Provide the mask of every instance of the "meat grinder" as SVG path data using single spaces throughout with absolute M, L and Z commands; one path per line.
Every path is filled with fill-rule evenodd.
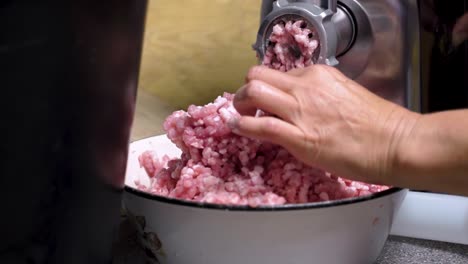
M 467 59 L 467 43 L 455 44 L 451 43 L 451 30 L 455 22 L 467 11 L 467 0 L 452 1 L 448 4 L 437 0 L 280 0 L 263 0 L 261 10 L 261 19 L 256 42 L 253 46 L 260 60 L 263 58 L 273 26 L 281 20 L 302 20 L 313 26 L 318 34 L 320 43 L 315 62 L 335 66 L 346 75 L 378 95 L 415 111 L 423 112 L 464 107 L 468 106 L 468 95 L 466 71 Z M 442 79 L 453 81 L 455 86 L 448 88 Z

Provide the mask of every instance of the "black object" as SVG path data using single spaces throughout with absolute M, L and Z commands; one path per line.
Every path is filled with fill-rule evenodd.
M 449 2 L 441 0 L 419 0 L 421 35 L 421 51 L 423 52 L 421 69 L 422 77 L 421 81 L 423 98 L 423 112 L 434 112 L 448 110 L 468 108 L 468 40 L 455 47 L 452 41 L 452 34 L 455 23 L 464 15 L 468 14 L 468 0 L 454 0 Z
M 0 167 L 0 263 L 111 263 L 111 244 L 118 227 L 121 195 L 123 189 L 130 130 L 133 118 L 146 12 L 147 0 L 76 0 L 68 1 L 48 0 L 25 1 L 0 1 L 0 36 L 1 94 L 0 113 L 2 121 L 0 151 L 1 160 Z

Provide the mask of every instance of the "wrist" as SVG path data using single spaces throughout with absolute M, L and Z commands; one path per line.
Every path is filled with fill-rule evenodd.
M 415 140 L 418 140 L 418 128 L 420 125 L 422 114 L 417 113 L 398 106 L 395 106 L 391 111 L 384 126 L 384 133 L 386 138 L 387 146 L 385 155 L 386 160 L 381 172 L 383 180 L 390 185 L 403 187 L 412 184 L 407 181 L 411 179 L 404 176 L 409 174 L 407 173 L 410 167 L 409 163 L 412 163 L 409 153 L 417 152 L 418 144 Z
M 458 194 L 468 195 L 468 149 L 468 137 L 467 128 L 468 120 L 467 111 L 459 111 L 441 112 L 433 114 L 420 115 L 416 120 L 410 121 L 405 127 L 401 137 L 396 140 L 391 177 L 391 183 L 395 186 L 423 190 L 439 192 L 448 192 Z

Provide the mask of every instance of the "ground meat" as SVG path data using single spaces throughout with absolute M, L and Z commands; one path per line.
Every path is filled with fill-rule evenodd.
M 165 120 L 164 127 L 168 137 L 174 144 L 183 151 L 181 157 L 170 160 L 166 157 L 159 160 L 151 150 L 140 155 L 140 164 L 146 171 L 151 179 L 150 187 L 139 185 L 140 189 L 159 195 L 182 199 L 211 203 L 255 206 L 264 205 L 279 205 L 287 203 L 301 203 L 340 199 L 365 195 L 387 189 L 389 187 L 350 181 L 331 174 L 319 169 L 308 166 L 297 160 L 282 147 L 269 143 L 251 139 L 233 134 L 227 124 L 230 119 L 240 117 L 232 103 L 233 95 L 226 93 L 213 102 L 204 106 L 190 106 L 187 111 L 176 111 Z
M 285 72 L 295 68 L 302 68 L 313 64 L 314 54 L 319 45 L 319 40 L 316 31 L 306 25 L 308 24 L 301 20 L 296 21 L 288 21 L 285 23 L 282 21 L 274 26 L 271 34 L 269 38 L 269 43 L 264 56 L 262 64 L 274 69 Z

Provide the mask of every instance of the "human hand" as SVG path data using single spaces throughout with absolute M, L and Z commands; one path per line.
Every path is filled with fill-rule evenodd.
M 409 134 L 419 115 L 379 97 L 345 76 L 335 68 L 323 65 L 314 65 L 303 69 L 297 69 L 284 73 L 259 66 L 253 67 L 248 73 L 245 84 L 237 93 L 234 100 L 234 106 L 242 116 L 231 123 L 234 133 L 279 144 L 284 147 L 297 158 L 307 164 L 321 168 L 337 175 L 351 179 L 381 184 L 390 184 L 390 177 L 398 146 L 404 137 Z M 277 117 L 254 117 L 257 108 Z

